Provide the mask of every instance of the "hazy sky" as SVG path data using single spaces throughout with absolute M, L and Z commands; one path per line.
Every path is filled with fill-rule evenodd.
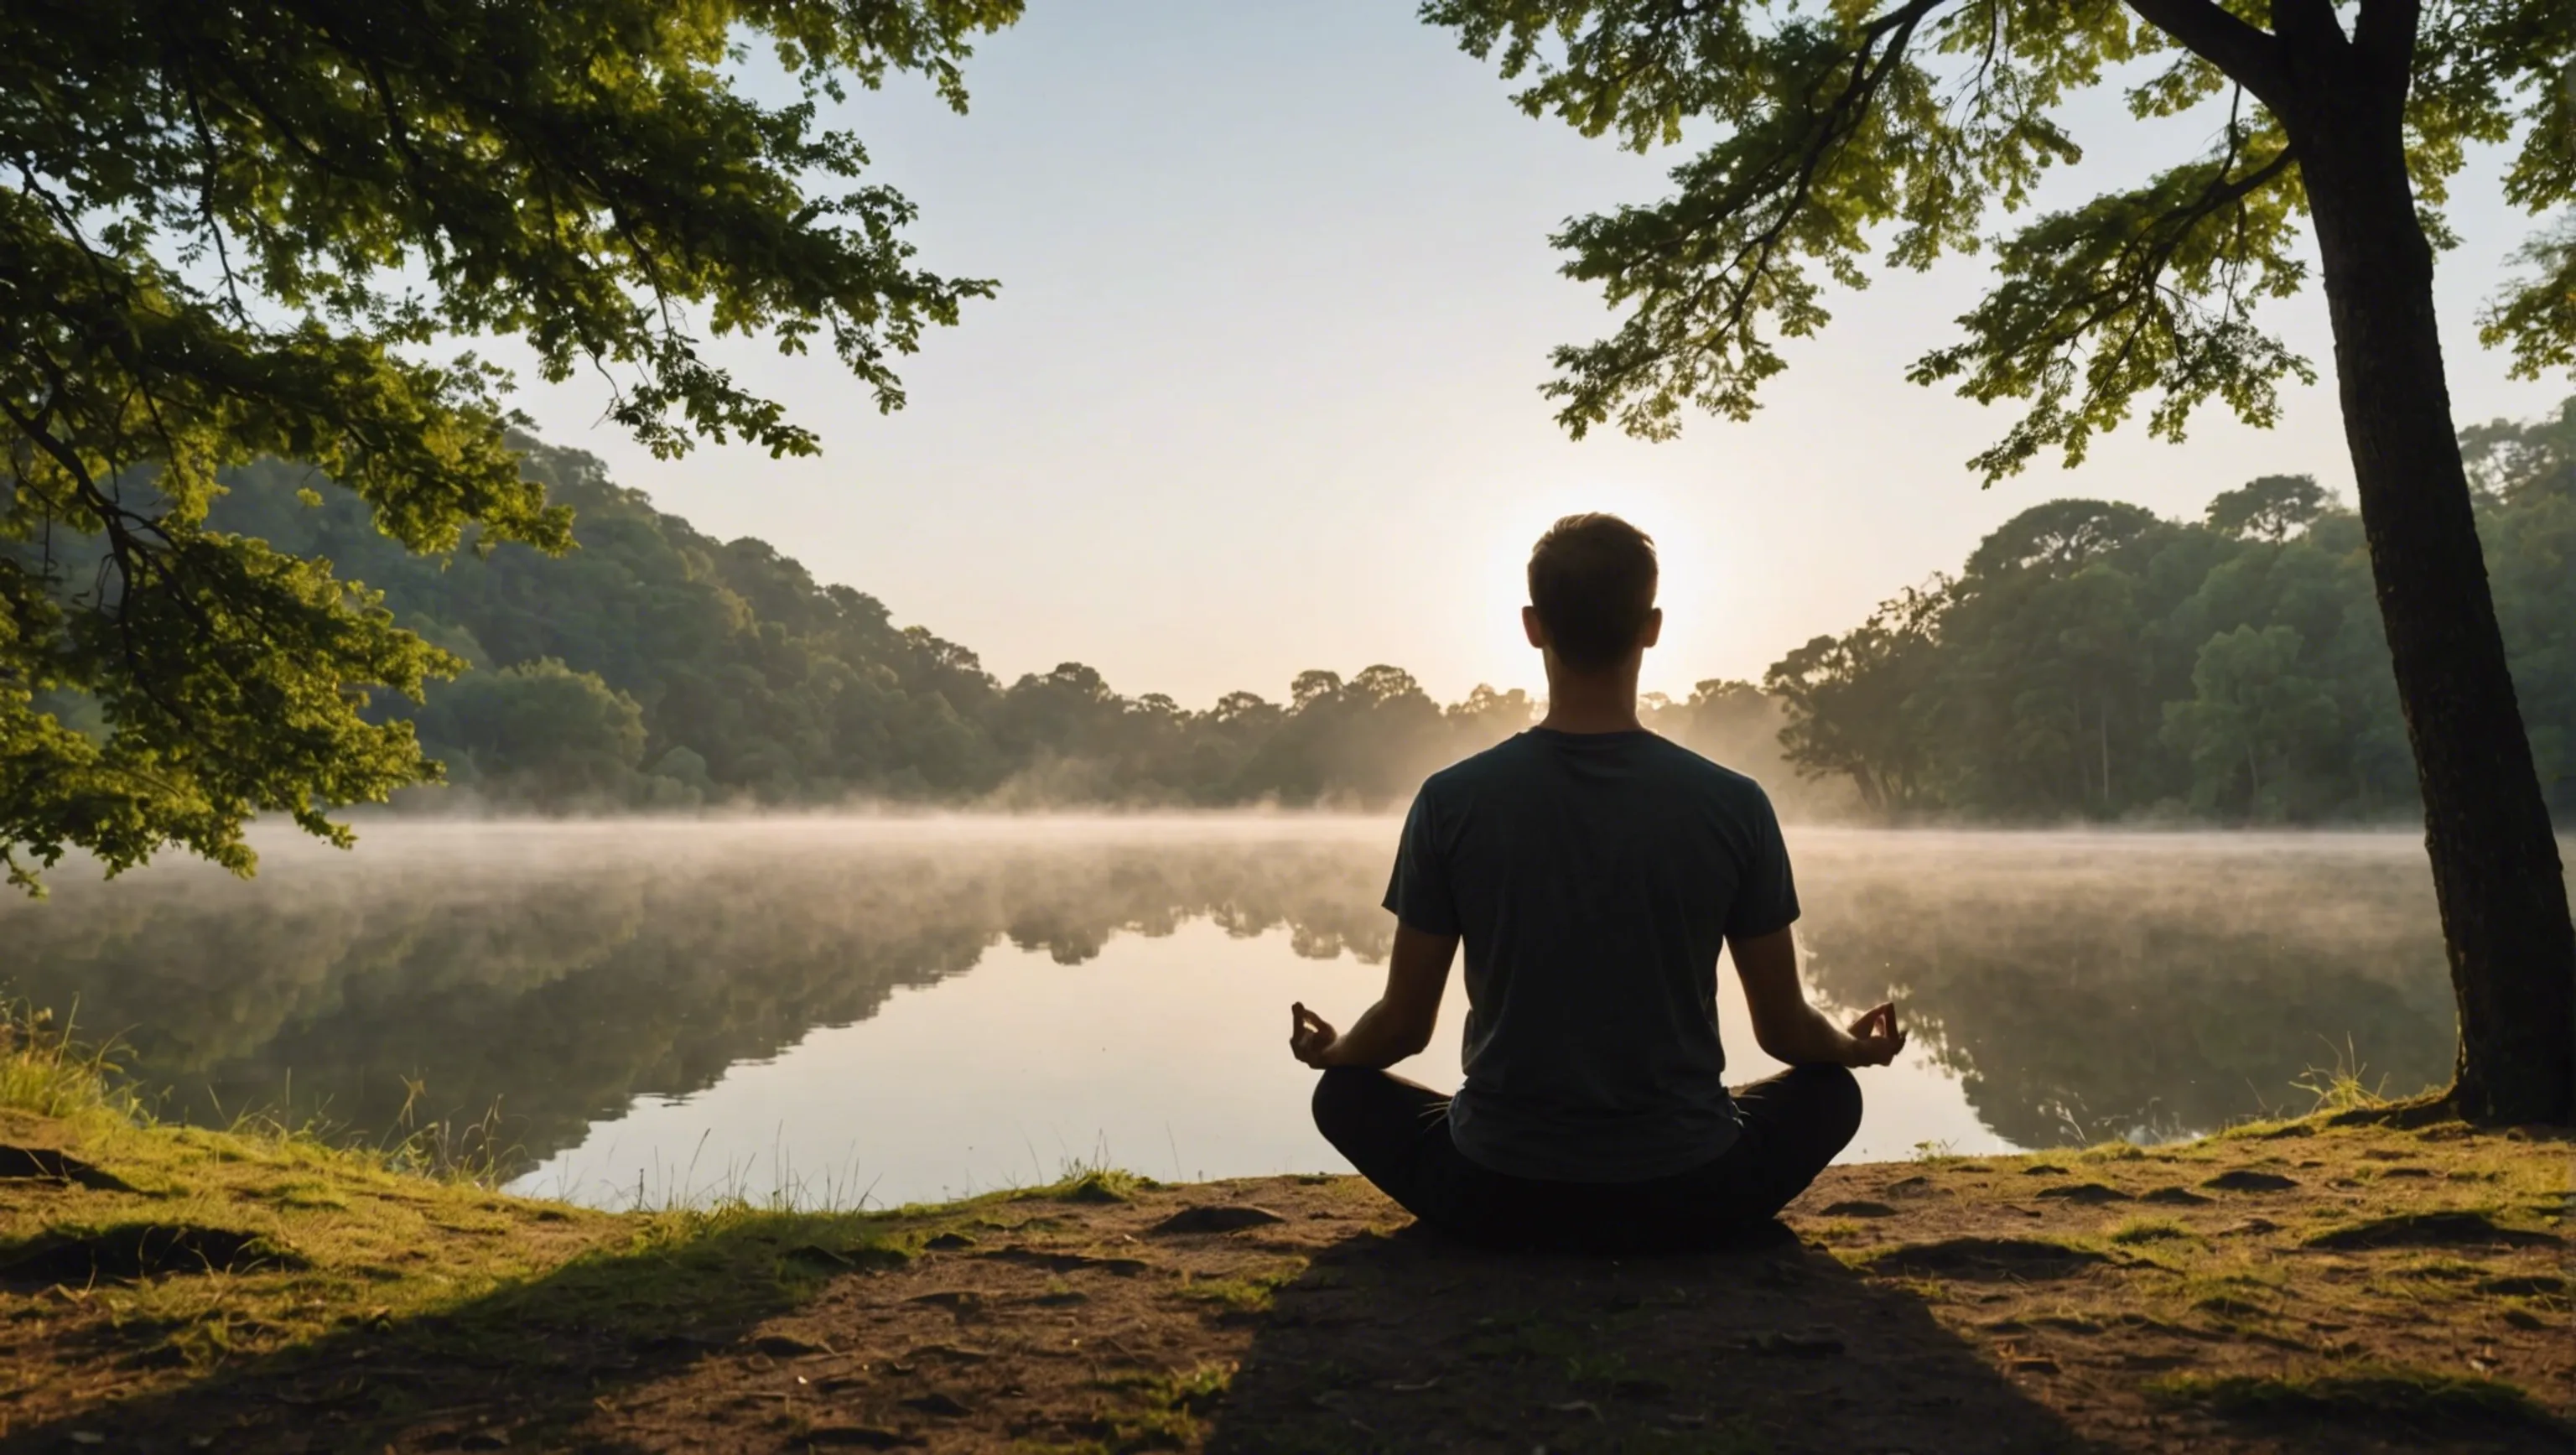
M 1661 195 L 1673 155 L 1641 159 L 1510 107 L 1504 84 L 1398 0 L 1309 0 L 1294 6 L 1209 5 L 1203 0 L 1037 0 L 1022 26 L 986 41 L 969 69 L 973 112 L 956 118 L 915 87 L 859 99 L 851 109 L 879 170 L 923 209 L 912 236 L 934 271 L 1000 279 L 1003 289 L 902 367 L 912 406 L 884 419 L 830 358 L 780 359 L 766 344 L 720 347 L 717 355 L 824 435 L 820 459 L 782 462 L 739 448 L 657 463 L 600 418 L 604 395 L 586 379 L 522 396 L 546 438 L 605 456 L 617 477 L 718 536 L 754 535 L 976 651 L 1003 677 L 1081 659 L 1129 694 L 1163 690 L 1195 708 L 1238 686 L 1278 699 L 1297 670 L 1400 664 L 1445 701 L 1479 683 L 1538 686 L 1538 662 L 1518 638 L 1519 568 L 1535 532 L 1567 510 L 1613 508 L 1655 534 L 1663 550 L 1668 625 L 1645 685 L 1681 693 L 1703 676 L 1749 677 L 1811 634 L 1844 629 L 1895 589 L 1956 564 L 1986 531 L 2029 503 L 2070 493 L 2117 498 L 2179 516 L 2254 474 L 2305 471 L 2349 491 L 2320 298 L 2283 306 L 2279 323 L 2326 375 L 2267 433 L 2209 414 L 2179 448 L 2125 426 L 2073 474 L 2051 465 L 1982 493 L 1962 462 L 2007 427 L 2009 415 L 1903 382 L 1904 364 L 1950 335 L 1984 279 L 1973 260 L 1841 298 L 1823 337 L 1794 347 L 1753 423 L 1695 418 L 1679 442 L 1567 441 L 1538 393 L 1552 344 L 1593 340 L 1613 325 L 1594 293 L 1559 277 L 1545 237 L 1564 217 Z M 2476 347 L 2472 315 L 2531 226 L 2496 199 L 2491 157 L 2460 188 L 2442 284 L 2454 397 L 2462 421 L 2540 413 L 2568 387 L 2507 382 L 2502 359 Z M 2140 127 L 2110 102 L 2084 116 L 2088 160 L 2058 197 L 2185 159 L 2208 126 Z

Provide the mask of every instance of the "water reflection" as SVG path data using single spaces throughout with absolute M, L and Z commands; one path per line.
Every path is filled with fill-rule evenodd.
M 62 1008 L 76 1001 L 87 1031 L 122 1035 L 134 1073 L 166 1091 L 168 1114 L 218 1119 L 246 1106 L 317 1112 L 369 1135 L 390 1125 L 416 1086 L 429 1113 L 475 1115 L 497 1103 L 526 1165 L 536 1165 L 645 1099 L 688 1097 L 827 1028 L 870 1021 L 895 993 L 964 975 L 1003 943 L 1081 966 L 1121 935 L 1166 936 L 1192 920 L 1307 960 L 1381 958 L 1390 926 L 1377 905 L 1392 826 L 1379 820 L 1049 822 L 774 821 L 749 824 L 373 825 L 354 856 L 276 839 L 255 882 L 175 864 L 102 885 L 59 873 L 52 903 L 0 905 L 0 932 L 15 993 Z M 2451 1057 L 2451 1009 L 2421 847 L 2403 836 L 1982 835 L 1810 831 L 1796 834 L 1814 985 L 1845 1006 L 1901 994 L 1925 1043 L 1993 1135 L 2017 1145 L 2195 1130 L 2300 1099 L 2288 1084 L 2305 1068 L 2355 1055 L 2396 1091 L 2440 1081 Z
M 1847 1005 L 1899 994 L 1989 1129 L 2025 1148 L 2117 1136 L 2153 1138 L 2209 1130 L 2270 1108 L 2305 1110 L 2310 1101 L 2293 1086 L 2309 1069 L 2360 1069 L 2364 1081 L 2400 1095 L 2446 1081 L 2454 1049 L 2454 1015 L 2430 882 L 2420 843 L 2403 835 L 1853 834 L 1809 835 L 1811 973 L 1820 990 Z

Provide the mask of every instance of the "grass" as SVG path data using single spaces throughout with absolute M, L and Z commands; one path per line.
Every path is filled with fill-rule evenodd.
M 2123 1140 L 2113 1140 L 2094 1144 L 2075 1154 L 2079 1159 L 2087 1161 L 2117 1161 L 2122 1162 L 2144 1160 L 2148 1155 L 2147 1151 L 2134 1143 Z
M 2109 1241 L 2116 1245 L 2133 1246 L 2169 1240 L 2200 1241 L 2199 1236 L 2181 1222 L 2168 1218 L 2141 1217 L 2125 1220 L 2108 1234 Z
M 1190 1278 L 1181 1285 L 1182 1296 L 1218 1303 L 1238 1313 L 1260 1313 L 1270 1308 L 1276 1291 L 1294 1280 L 1305 1268 L 1304 1260 L 1299 1260 L 1268 1271 L 1235 1278 Z
M 2454 1432 L 2463 1428 L 2514 1429 L 2553 1434 L 2569 1433 L 2568 1425 L 2532 1401 L 2520 1388 L 2497 1381 L 2389 1365 L 2350 1367 L 2329 1372 L 2273 1376 L 2171 1376 L 2149 1383 L 2150 1392 L 2170 1401 L 2195 1404 L 2224 1415 L 2245 1419 L 2352 1424 L 2394 1424 L 2417 1430 Z
M 21 1002 L 0 1002 L 0 1108 L 60 1122 L 79 1132 L 94 1134 L 155 1128 L 161 1123 L 123 1073 L 115 1040 L 89 1045 L 78 1040 L 69 1017 L 58 1023 L 52 1011 Z M 321 1118 L 291 1123 L 272 1111 L 243 1111 L 222 1130 L 237 1141 L 323 1166 L 349 1164 L 489 1188 L 498 1186 L 513 1149 L 500 1142 L 497 1106 L 476 1120 L 418 1120 L 424 1084 L 406 1079 L 406 1096 L 387 1135 L 370 1144 Z
M 2386 1076 L 2366 1082 L 2367 1069 L 2349 1039 L 2337 1052 L 2332 1066 L 2310 1066 L 2291 1082 L 2291 1086 L 2311 1097 L 2310 1115 L 2330 1115 L 2384 1110 L 2396 1103 L 2386 1092 Z
M 0 1264 L 42 1253 L 66 1272 L 63 1296 L 30 1300 L 22 1335 L 102 1323 L 137 1369 L 193 1379 L 361 1334 L 390 1342 L 388 1364 L 543 1367 L 570 1350 L 618 1341 L 717 1339 L 799 1305 L 838 1273 L 905 1262 L 928 1234 L 1021 1199 L 1124 1200 L 1150 1181 L 1106 1166 L 1072 1166 L 1056 1184 L 1001 1192 L 936 1210 L 813 1210 L 738 1195 L 618 1214 L 501 1194 L 489 1124 L 414 1126 L 377 1145 L 345 1140 L 323 1126 L 248 1115 L 221 1129 L 163 1123 L 122 1083 L 111 1051 L 81 1048 L 47 1015 L 0 1006 L 0 1142 L 60 1147 L 114 1171 L 119 1191 L 64 1184 L 0 1201 Z M 207 1249 L 222 1251 L 236 1270 L 195 1277 L 119 1277 L 121 1265 L 158 1254 L 212 1269 Z
M 78 1048 L 65 1027 L 57 1029 L 52 1012 L 19 1003 L 0 1003 L 0 1106 L 87 1127 L 130 1124 L 144 1117 L 138 1098 L 123 1083 L 110 1046 Z
M 1120 1374 L 1097 1381 L 1101 1387 L 1122 1393 L 1125 1403 L 1098 1411 L 1090 1422 L 1093 1439 L 1077 1446 L 1023 1447 L 1058 1452 L 1111 1455 L 1144 1450 L 1185 1448 L 1199 1437 L 1198 1417 L 1218 1407 L 1229 1390 L 1236 1368 L 1230 1364 L 1203 1364 L 1189 1369 L 1153 1374 Z
M 114 1063 L 23 1011 L 0 1016 L 0 1142 L 60 1148 L 96 1162 L 124 1185 L 30 1185 L 0 1204 L 0 1260 L 69 1238 L 149 1251 L 185 1229 L 209 1261 L 235 1248 L 237 1270 L 206 1276 L 91 1281 L 17 1301 L 21 1347 L 80 1350 L 61 1364 L 88 1383 L 28 1382 L 32 1423 L 127 1395 L 289 1383 L 314 1354 L 346 1362 L 352 1350 L 411 1377 L 352 1396 L 389 1421 L 396 1399 L 433 1400 L 438 1379 L 508 1368 L 546 1392 L 522 1438 L 538 1444 L 587 1415 L 589 1368 L 677 1367 L 809 1302 L 836 1276 L 944 1249 L 1073 1229 L 1159 1185 L 1101 1162 L 1067 1163 L 1059 1180 L 933 1207 L 870 1211 L 740 1195 L 615 1213 L 507 1196 L 492 1187 L 489 1136 L 418 1128 L 373 1146 L 259 1117 L 212 1129 L 158 1123 L 117 1081 Z M 2322 1118 L 2237 1139 L 2141 1150 L 2123 1143 L 2033 1157 L 1942 1158 L 1927 1180 L 1963 1206 L 2027 1199 L 2052 1180 L 2020 1173 L 2045 1161 L 2066 1181 L 2101 1175 L 2134 1193 L 2162 1182 L 2198 1186 L 2218 1166 L 2280 1169 L 2300 1186 L 2102 1221 L 2058 1204 L 2047 1237 L 2014 1216 L 1995 1227 L 2010 1236 L 1883 1243 L 1904 1221 L 1832 1219 L 1806 1229 L 1850 1268 L 1910 1246 L 1873 1280 L 1951 1324 L 1995 1322 L 1994 1295 L 2026 1287 L 2043 1303 L 2018 1315 L 2034 1329 L 2111 1342 L 2150 1326 L 2209 1350 L 2279 1349 L 2295 1334 L 2325 1373 L 2167 1378 L 2156 1395 L 2238 1418 L 2461 1423 L 2558 1431 L 2550 1412 L 2501 1379 L 2364 1362 L 2421 1356 L 2406 1346 L 2364 1347 L 2373 1330 L 2397 1325 L 2452 1336 L 2463 1351 L 2502 1335 L 2506 1362 L 2474 1365 L 2486 1375 L 2528 1376 L 2511 1351 L 2566 1327 L 2567 1283 L 2542 1252 L 2567 1186 L 2564 1160 L 2508 1138 L 2335 1125 Z M 1193 1349 L 1174 1372 L 1115 1378 L 1071 1398 L 1058 1434 L 1099 1455 L 1190 1445 L 1204 1439 L 1232 1372 Z M 1566 1379 L 1614 1414 L 1667 1372 L 1629 1368 L 1615 1331 L 1536 1307 L 1477 1321 L 1460 1352 L 1513 1378 Z M 1208 1327 L 1241 1330 L 1291 1280 L 1348 1278 L 1248 1249 L 1226 1272 L 1156 1283 L 1154 1296 L 1205 1301 Z M 1756 1430 L 1638 1431 L 1636 1448 L 1729 1452 L 1762 1448 Z M 2369 1172 L 2403 1162 L 2439 1175 L 2378 1181 Z M 1081 1291 L 1058 1278 L 1035 1301 L 1070 1304 Z M 2296 1251 L 2322 1237 L 2334 1256 Z
M 1077 1161 L 1068 1164 L 1055 1183 L 1024 1190 L 1016 1195 L 1085 1203 L 1120 1203 L 1131 1201 L 1136 1191 L 1153 1189 L 1161 1185 L 1152 1179 L 1104 1164 Z

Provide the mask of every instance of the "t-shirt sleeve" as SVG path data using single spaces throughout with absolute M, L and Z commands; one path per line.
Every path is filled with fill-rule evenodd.
M 1407 814 L 1383 906 L 1395 915 L 1399 923 L 1430 935 L 1457 935 L 1461 930 L 1446 864 L 1438 842 L 1436 807 L 1427 791 L 1418 793 Z
M 1753 805 L 1749 854 L 1743 865 L 1725 931 L 1728 937 L 1748 939 L 1770 934 L 1795 922 L 1800 913 L 1791 866 L 1779 822 L 1767 796 L 1757 794 Z

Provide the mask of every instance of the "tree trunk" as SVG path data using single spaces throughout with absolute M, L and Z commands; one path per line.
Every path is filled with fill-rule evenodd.
M 2110 709 L 2107 692 L 2100 695 L 2097 724 L 2100 753 L 2102 793 L 2106 815 L 2111 811 L 2112 791 L 2111 764 L 2107 738 Z
M 2568 1122 L 2576 1111 L 2576 942 L 2559 855 L 2508 669 L 2447 394 L 2433 294 L 2433 260 L 2407 176 L 2401 119 L 2406 67 L 2355 49 L 2306 51 L 2286 117 L 2316 224 L 2343 416 L 2376 587 L 2426 816 L 2427 842 L 2457 1003 L 2460 1038 L 2451 1102 L 2463 1114 L 2479 1120 Z

